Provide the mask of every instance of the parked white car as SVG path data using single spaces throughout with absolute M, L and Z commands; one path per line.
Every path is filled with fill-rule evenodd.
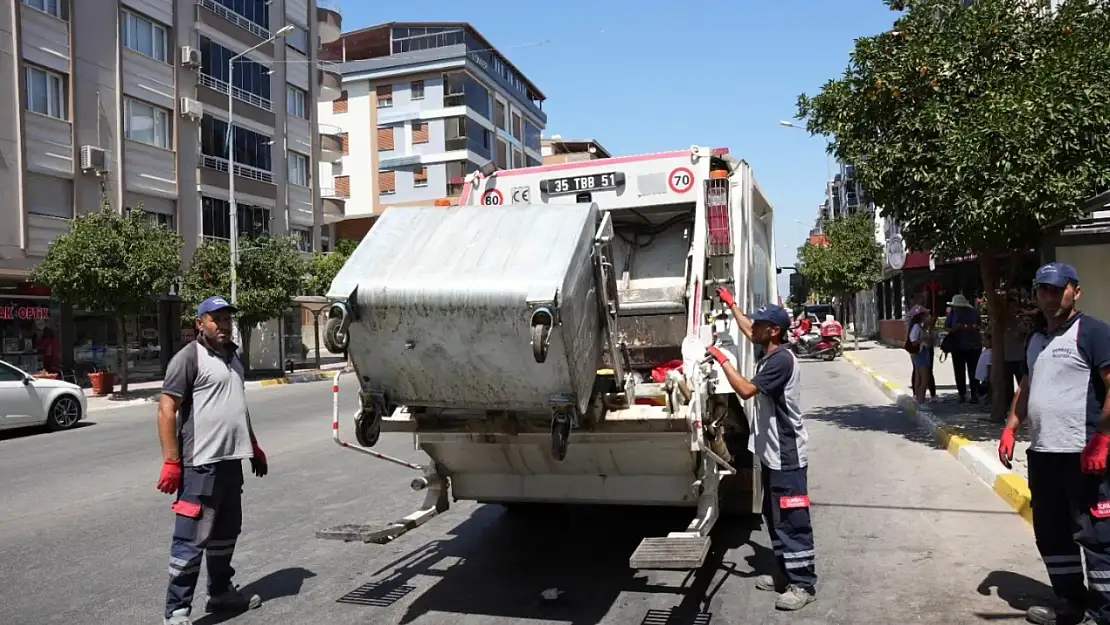
M 53 379 L 37 378 L 26 372 L 0 360 L 0 430 L 24 427 L 45 425 L 51 430 L 65 430 L 73 427 L 87 414 L 87 399 L 82 389 L 73 383 Z

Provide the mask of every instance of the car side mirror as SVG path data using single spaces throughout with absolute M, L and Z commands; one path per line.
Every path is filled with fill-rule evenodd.
M 34 378 L 33 377 L 29 375 L 25 375 L 23 379 L 23 384 L 26 385 L 31 385 L 32 382 Z

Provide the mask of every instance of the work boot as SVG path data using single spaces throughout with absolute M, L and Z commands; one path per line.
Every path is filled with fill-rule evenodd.
M 1030 607 L 1026 613 L 1027 621 L 1039 625 L 1084 625 L 1095 622 L 1087 618 L 1083 606 L 1062 600 L 1054 600 L 1051 605 Z
M 171 612 L 171 616 L 163 618 L 163 625 L 192 625 L 192 621 L 190 617 L 191 608 L 180 608 Z
M 206 612 L 241 612 L 257 608 L 262 604 L 261 598 L 255 594 L 248 596 L 243 593 L 236 587 L 232 587 L 226 591 L 214 596 L 210 596 L 206 604 Z
M 816 596 L 814 590 L 800 587 L 792 584 L 776 599 L 775 606 L 778 610 L 795 611 L 802 608 L 816 600 Z
M 784 588 L 784 584 L 778 583 L 773 575 L 759 575 L 755 580 L 755 585 L 756 589 L 763 591 L 781 592 Z

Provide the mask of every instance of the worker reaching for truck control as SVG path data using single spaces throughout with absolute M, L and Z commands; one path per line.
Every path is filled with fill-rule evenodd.
M 782 307 L 770 304 L 762 306 L 749 318 L 739 309 L 731 292 L 725 288 L 718 288 L 718 296 L 731 311 L 740 330 L 753 344 L 763 347 L 764 354 L 757 364 L 755 377 L 747 380 L 716 346 L 709 347 L 707 351 L 720 365 L 729 383 L 742 400 L 755 398 L 755 410 L 749 449 L 759 458 L 762 465 L 763 510 L 778 568 L 777 575 L 760 575 L 755 582 L 759 590 L 782 591 L 775 602 L 776 608 L 791 611 L 801 609 L 816 599 L 815 548 L 810 514 L 807 477 L 808 459 L 808 434 L 802 419 L 800 404 L 800 372 L 796 358 L 790 349 L 784 348 L 791 322 L 789 313 Z

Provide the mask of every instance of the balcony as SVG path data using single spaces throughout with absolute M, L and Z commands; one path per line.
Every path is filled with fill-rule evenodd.
M 345 206 L 347 198 L 342 196 L 333 188 L 325 188 L 320 188 L 321 207 L 325 223 L 333 223 L 345 219 Z
M 455 138 L 449 138 L 445 140 L 445 147 L 446 151 L 454 151 L 467 149 L 468 141 L 467 137 L 457 137 Z
M 212 0 L 200 0 L 199 5 L 232 23 L 248 31 L 262 39 L 268 39 L 272 34 L 265 28 Z
M 342 30 L 342 17 L 338 9 L 338 3 L 334 0 L 318 0 L 316 12 L 318 25 L 318 33 L 321 45 L 334 42 L 340 38 Z
M 268 112 L 273 112 L 273 106 L 271 101 L 267 99 L 237 87 L 231 86 L 232 95 L 234 99 L 247 103 L 262 109 Z M 198 83 L 204 86 L 226 95 L 230 85 L 226 82 L 203 73 L 198 73 Z
M 342 93 L 342 76 L 337 70 L 337 64 L 321 62 L 318 69 L 317 76 L 319 88 L 319 93 L 318 98 L 319 102 L 331 102 L 337 100 Z
M 456 93 L 449 93 L 444 95 L 443 102 L 443 106 L 446 108 L 463 105 L 465 102 L 465 94 L 461 92 Z
M 273 183 L 273 176 L 272 172 L 259 168 L 237 162 L 235 165 L 235 172 L 237 176 L 266 183 Z M 206 155 L 202 155 L 202 167 L 222 172 L 228 172 L 229 163 L 228 159 Z
M 320 159 L 322 162 L 333 163 L 340 161 L 344 155 L 344 141 L 343 137 L 344 133 L 341 128 L 328 124 L 319 124 L 320 150 Z

